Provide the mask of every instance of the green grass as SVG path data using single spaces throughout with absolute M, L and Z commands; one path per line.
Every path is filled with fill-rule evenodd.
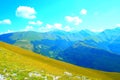
M 16 45 L 24 49 L 29 50 L 33 50 L 33 46 L 29 41 L 25 40 L 19 40 L 17 41 L 16 41 L 14 45 L 16 46 Z
M 51 59 L 35 53 L 25 50 L 22 49 L 18 47 L 14 46 L 1 42 L 0 43 L 0 76 L 2 80 L 2 77 L 6 79 L 5 80 L 38 80 L 119 80 L 120 76 L 117 75 L 120 75 L 119 73 L 111 73 L 105 72 L 94 70 L 93 70 L 86 68 L 79 67 L 74 65 L 59 61 Z

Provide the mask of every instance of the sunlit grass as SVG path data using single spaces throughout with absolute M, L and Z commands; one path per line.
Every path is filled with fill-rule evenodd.
M 99 71 L 87 69 L 81 68 L 73 65 L 58 61 L 50 59 L 40 55 L 33 53 L 32 52 L 21 49 L 14 46 L 9 45 L 4 43 L 0 43 L 0 78 L 4 80 L 115 80 L 110 78 L 109 77 L 107 73 L 107 75 L 104 73 Z

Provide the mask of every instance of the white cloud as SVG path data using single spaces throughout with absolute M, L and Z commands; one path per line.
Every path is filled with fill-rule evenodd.
M 86 9 L 82 9 L 80 12 L 81 15 L 86 15 L 87 14 L 87 10 Z
M 9 33 L 14 31 L 11 30 L 6 31 L 9 32 Z
M 34 28 L 31 26 L 25 26 L 27 27 L 23 30 L 26 31 L 33 31 Z
M 36 12 L 37 11 L 33 10 L 35 9 L 27 6 L 19 6 L 16 11 L 16 16 L 25 18 L 29 19 L 33 19 L 37 17 L 35 16 Z
M 65 31 L 69 31 L 68 32 L 72 30 L 70 27 L 71 26 L 66 26 L 62 29 Z
M 62 24 L 56 23 L 55 25 L 54 23 L 54 28 L 57 29 L 62 30 Z
M 29 21 L 28 23 L 32 25 L 42 25 L 44 23 L 42 22 L 38 20 L 39 21 Z
M 52 25 L 50 24 L 46 24 L 45 28 L 49 29 L 50 30 L 56 30 L 54 29 L 62 30 L 62 24 L 58 23 L 56 23 Z
M 81 19 L 77 16 L 73 17 L 69 16 L 66 16 L 65 19 L 69 22 L 75 23 L 73 24 L 76 25 L 80 25 L 78 24 L 82 23 L 82 19 Z
M 42 27 L 39 28 L 39 31 L 42 32 L 46 32 L 56 30 L 63 30 L 62 25 L 63 24 L 57 23 L 56 23 L 52 25 L 50 24 L 46 24 L 46 26 Z
M 16 31 L 10 30 L 9 29 L 5 32 L 0 32 L 0 36 L 2 34 L 12 33 Z
M 49 32 L 50 30 L 44 27 L 40 27 L 38 30 L 40 31 L 38 32 Z
M 63 28 L 63 25 L 59 23 L 56 23 L 52 25 L 50 24 L 46 24 L 46 26 L 40 27 L 39 30 L 41 32 L 47 32 L 57 30 L 68 31 L 66 32 L 72 31 L 72 28 L 69 26 L 64 26 Z
M 47 24 L 46 23 L 46 28 L 49 29 L 53 28 L 53 25 Z
M 116 24 L 117 27 L 120 27 L 120 24 Z
M 95 32 L 101 32 L 105 30 L 103 29 L 89 29 L 90 31 Z
M 11 24 L 11 20 L 9 19 L 3 19 L 5 20 L 1 20 L 0 23 L 1 24 L 9 24 L 10 25 Z
M 74 19 L 74 18 L 70 16 L 67 16 L 65 17 L 68 22 L 72 22 Z

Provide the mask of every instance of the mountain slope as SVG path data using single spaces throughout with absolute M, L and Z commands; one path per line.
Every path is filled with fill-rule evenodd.
M 83 42 L 91 46 L 92 46 L 106 50 L 110 51 L 116 54 L 119 54 L 120 56 L 120 48 L 119 50 L 120 46 L 120 33 L 119 35 L 120 31 L 120 29 L 118 26 L 117 28 L 111 29 L 107 29 L 101 32 L 94 36 L 90 36 L 86 38 L 83 40 L 81 41 L 85 41 Z
M 6 42 L 12 44 L 16 45 L 17 46 L 21 47 L 25 49 L 33 51 L 37 53 L 43 53 L 41 54 L 49 57 L 54 57 L 57 52 L 61 51 L 59 50 L 63 50 L 65 49 L 73 44 L 74 39 L 73 37 L 73 39 L 69 40 L 71 36 L 73 36 L 72 32 L 71 34 L 67 34 L 67 32 L 50 32 L 42 33 L 30 31 L 26 31 L 28 32 L 19 32 L 11 33 L 0 35 L 0 41 Z M 55 46 L 58 45 L 60 43 L 61 45 L 59 46 Z M 55 53 L 53 54 L 48 54 L 50 53 Z M 70 41 L 72 40 L 73 40 L 73 41 Z
M 81 42 L 78 42 L 72 46 L 65 50 L 59 53 L 58 58 L 59 59 L 61 59 L 63 61 L 74 64 L 80 66 L 86 67 L 99 70 L 108 71 L 116 72 L 120 72 L 120 55 L 117 55 L 108 51 L 101 49 L 93 47 L 88 45 L 83 42 L 79 41 Z
M 53 60 L 40 55 L 34 53 L 26 50 L 24 50 L 15 46 L 10 45 L 2 42 L 0 42 L 0 73 L 1 79 L 3 78 L 12 79 L 21 80 L 25 79 L 30 80 L 36 80 L 40 79 L 41 80 L 45 80 L 46 77 L 49 80 L 67 80 L 65 79 L 72 80 L 90 79 L 93 80 L 116 80 L 120 78 L 119 76 L 115 77 L 115 75 L 120 73 L 112 73 L 103 72 L 95 70 L 93 70 L 85 68 L 79 67 L 66 63 L 59 61 Z M 55 79 L 55 78 L 59 78 L 60 79 Z M 109 74 L 113 74 L 112 76 Z
M 55 58 L 58 52 L 62 51 L 71 46 L 72 44 L 73 46 L 73 43 L 79 40 L 81 40 L 85 37 L 87 37 L 93 34 L 93 33 L 87 30 L 83 30 L 79 32 L 67 32 L 58 30 L 58 31 L 45 32 L 45 33 L 36 32 L 32 31 L 20 32 L 11 33 L 0 35 L 0 41 L 6 42 L 12 44 L 13 44 L 22 48 L 33 51 L 40 54 L 50 57 Z

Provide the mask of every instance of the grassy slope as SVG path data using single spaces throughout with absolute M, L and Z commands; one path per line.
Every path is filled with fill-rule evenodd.
M 42 76 L 46 76 L 51 77 L 47 75 L 49 74 L 50 75 L 58 76 L 62 77 L 58 80 L 81 80 L 81 79 L 76 77 L 80 76 L 78 77 L 83 77 L 88 78 L 92 80 L 119 80 L 120 76 L 117 75 L 120 75 L 119 73 L 111 73 L 103 72 L 95 70 L 93 70 L 85 68 L 79 67 L 63 62 L 51 59 L 35 53 L 25 50 L 22 49 L 18 47 L 14 46 L 1 42 L 0 43 L 0 74 L 5 75 L 5 77 L 8 76 L 9 78 L 13 78 L 17 80 L 18 77 L 20 79 L 24 79 L 24 77 L 31 78 L 27 80 L 33 80 L 32 77 L 28 76 L 29 73 L 37 71 L 37 73 L 42 74 Z M 14 74 L 12 73 L 14 73 L 18 74 L 16 79 L 15 75 L 14 77 L 11 75 L 10 74 Z M 72 76 L 64 73 L 67 72 L 72 73 Z M 10 76 L 6 75 L 7 72 L 9 73 Z M 34 80 L 39 80 L 34 77 Z M 54 77 L 47 79 L 49 80 L 53 78 Z M 20 72 L 20 70 L 23 70 L 23 72 Z M 42 80 L 42 78 L 39 79 Z M 7 69 L 7 71 L 6 70 L 4 69 Z

